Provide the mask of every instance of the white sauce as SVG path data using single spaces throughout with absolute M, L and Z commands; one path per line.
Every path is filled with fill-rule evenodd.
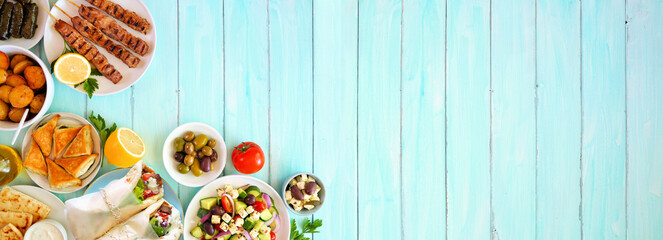
M 64 240 L 64 238 L 62 234 L 58 228 L 54 225 L 49 223 L 45 223 L 34 226 L 35 228 L 32 232 L 29 239 L 25 239 L 28 240 Z

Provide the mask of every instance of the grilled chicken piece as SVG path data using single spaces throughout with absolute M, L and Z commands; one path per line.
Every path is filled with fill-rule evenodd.
M 113 19 L 102 12 L 94 8 L 81 5 L 79 8 L 79 15 L 100 29 L 110 38 L 120 42 L 129 49 L 142 56 L 144 56 L 149 51 L 149 45 L 141 39 L 134 36 L 122 27 Z
M 139 64 L 140 60 L 139 58 L 135 56 L 128 50 L 112 41 L 100 30 L 92 24 L 84 19 L 77 16 L 72 19 L 72 23 L 76 30 L 84 37 L 88 39 L 97 45 L 101 46 L 113 54 L 131 68 L 135 68 Z
M 79 53 L 92 63 L 102 74 L 104 76 L 116 84 L 122 79 L 122 75 L 111 65 L 103 54 L 99 53 L 98 49 L 88 41 L 69 24 L 61 20 L 57 20 L 54 27 L 61 34 L 65 41 Z
M 135 30 L 145 34 L 150 30 L 151 26 L 147 20 L 141 17 L 136 13 L 132 11 L 125 9 L 118 4 L 111 1 L 105 0 L 86 0 L 91 4 L 112 16 L 117 19 L 123 22 L 130 27 Z

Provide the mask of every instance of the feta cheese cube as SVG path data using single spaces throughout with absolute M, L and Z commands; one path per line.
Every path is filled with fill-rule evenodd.
M 237 190 L 233 189 L 234 190 L 231 190 L 229 194 L 230 194 L 233 199 L 234 199 L 238 198 L 239 194 Z
M 243 235 L 239 235 L 238 240 L 247 240 Z
M 305 188 L 305 182 L 301 181 L 300 181 L 298 182 L 297 183 L 297 187 L 302 190 Z
M 260 213 L 256 212 L 255 212 L 251 215 L 251 219 L 253 220 L 257 220 L 255 221 L 259 220 L 260 216 Z
M 321 199 L 316 195 L 312 195 L 310 199 L 312 201 L 318 201 Z
M 297 181 L 296 178 L 295 178 L 291 179 L 291 181 L 289 182 L 289 186 L 290 185 L 293 186 L 291 185 L 296 185 Z
M 246 211 L 248 214 L 252 214 L 254 212 L 254 208 L 252 206 L 248 206 L 246 209 Z
M 222 188 L 218 188 L 217 191 L 217 196 L 220 197 L 225 193 L 223 189 Z
M 230 215 L 227 213 L 225 213 L 222 217 L 223 221 L 227 223 L 230 222 L 231 218 L 232 219 Z
M 224 189 L 225 193 L 230 193 L 233 189 L 231 185 L 227 184 L 224 186 Z
M 250 233 L 250 236 L 255 239 L 256 238 L 258 237 L 259 233 L 257 229 L 253 229 Z
M 244 222 L 245 221 L 241 218 L 239 218 L 235 220 L 236 227 L 237 226 L 243 226 Z
M 231 223 L 229 226 L 229 229 L 231 233 L 234 233 L 238 231 L 238 226 L 235 224 Z
M 223 222 L 225 223 L 221 223 L 220 228 L 224 231 L 228 231 L 229 227 L 227 223 Z
M 261 232 L 266 235 L 269 235 L 270 230 L 271 231 L 269 227 L 265 225 L 264 225 L 260 228 L 260 232 Z
M 304 198 L 305 200 L 309 200 L 311 197 L 311 195 L 305 194 L 304 193 Z
M 297 200 L 293 198 L 294 199 L 291 199 L 289 203 L 293 205 L 300 205 L 301 203 L 301 201 Z
M 221 221 L 221 217 L 218 215 L 212 215 L 211 218 L 211 223 L 214 224 L 219 224 Z
M 314 195 L 316 195 L 317 196 L 321 189 L 321 187 L 317 186 L 316 191 L 315 190 Z
M 248 214 L 248 212 L 244 209 L 242 209 L 238 211 L 238 214 L 242 217 L 240 218 L 245 218 Z M 239 218 L 238 220 L 240 220 Z
M 309 210 L 313 209 L 315 206 L 313 205 L 307 205 L 309 204 L 303 206 L 303 207 Z
M 295 211 L 301 211 L 302 210 L 302 206 L 300 205 L 295 205 L 294 208 Z
M 289 190 L 285 192 L 285 198 L 288 202 L 291 198 L 292 200 L 292 195 L 290 190 Z

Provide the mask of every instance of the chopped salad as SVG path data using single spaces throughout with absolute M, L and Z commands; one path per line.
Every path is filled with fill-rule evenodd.
M 168 203 L 164 202 L 157 211 L 151 214 L 150 219 L 150 224 L 159 237 L 161 237 L 167 234 L 170 227 L 171 227 L 173 219 L 171 216 L 172 212 L 172 207 Z
M 189 233 L 194 237 L 203 240 L 275 240 L 280 227 L 280 218 L 278 212 L 273 204 L 272 198 L 267 194 L 262 192 L 257 186 L 249 185 L 238 188 L 234 188 L 230 185 L 226 185 L 222 188 L 217 189 L 217 196 L 206 198 L 200 200 L 200 208 L 197 215 L 200 219 L 199 224 Z
M 136 197 L 139 201 L 141 203 L 146 199 L 153 196 L 160 194 L 160 189 L 163 184 L 162 179 L 159 174 L 153 173 L 144 173 L 134 189 L 133 192 Z

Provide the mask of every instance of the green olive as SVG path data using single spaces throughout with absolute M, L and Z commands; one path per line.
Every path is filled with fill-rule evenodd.
M 205 156 L 202 150 L 200 151 L 198 151 L 196 156 L 197 156 L 198 159 L 201 159 Z
M 199 160 L 197 159 L 195 159 L 193 165 L 191 165 L 191 172 L 197 177 L 201 176 L 203 173 L 202 169 L 201 169 Z
M 212 148 L 208 146 L 206 146 L 202 148 L 201 151 L 204 155 L 205 156 L 211 156 L 213 152 Z
M 194 139 L 195 135 L 192 131 L 188 131 L 183 135 L 183 139 L 186 141 L 192 141 Z
M 185 163 L 180 163 L 178 166 L 178 171 L 182 174 L 186 174 L 190 171 L 190 167 L 184 164 Z
M 203 147 L 207 145 L 208 139 L 207 135 L 203 134 L 200 134 L 194 138 L 193 142 L 195 149 L 195 150 L 199 150 Z
M 190 155 L 195 152 L 194 148 L 194 144 L 190 142 L 187 142 L 184 146 L 184 151 L 189 155 Z
M 184 157 L 184 164 L 188 166 L 190 166 L 194 163 L 195 159 L 195 157 L 191 155 L 188 155 Z
M 180 138 L 175 138 L 174 142 L 173 143 L 173 147 L 174 147 L 176 152 L 180 152 L 183 151 L 185 143 L 184 139 Z
M 216 145 L 216 140 L 214 139 L 209 139 L 207 143 L 207 146 L 211 147 L 209 148 L 214 148 Z

